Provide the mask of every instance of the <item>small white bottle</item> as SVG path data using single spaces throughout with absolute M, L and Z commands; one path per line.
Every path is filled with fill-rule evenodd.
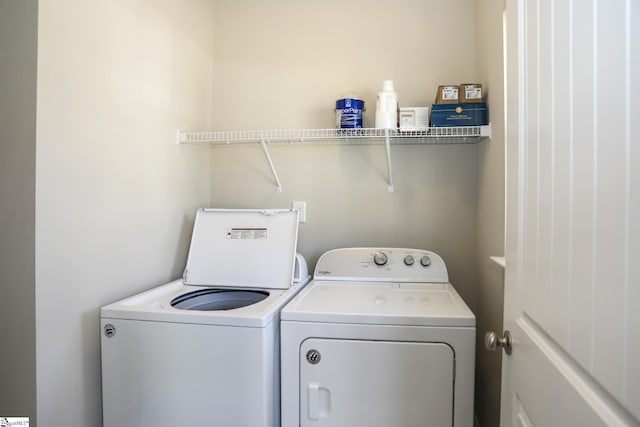
M 394 89 L 393 81 L 389 80 L 385 80 L 383 83 L 383 87 L 382 91 L 378 93 L 377 100 L 375 122 L 375 128 L 379 128 L 390 129 L 398 127 L 398 96 Z

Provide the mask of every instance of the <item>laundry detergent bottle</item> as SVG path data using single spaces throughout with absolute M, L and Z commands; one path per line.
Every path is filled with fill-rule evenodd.
M 377 100 L 375 122 L 375 128 L 379 128 L 390 129 L 398 127 L 398 97 L 395 91 L 393 81 L 389 80 L 385 80 L 383 83 L 383 87 L 382 91 L 378 93 Z

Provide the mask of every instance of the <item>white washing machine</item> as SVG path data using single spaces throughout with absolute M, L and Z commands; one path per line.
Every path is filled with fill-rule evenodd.
M 202 209 L 197 212 L 184 278 L 101 308 L 103 411 L 103 427 L 199 426 L 280 427 L 279 311 L 308 281 L 305 259 L 296 254 L 298 212 L 286 210 L 222 210 Z
M 444 261 L 435 253 L 423 250 L 390 248 L 346 248 L 326 252 L 318 261 L 312 282 L 281 311 L 282 427 L 366 427 L 473 427 L 473 416 L 475 337 L 475 317 L 450 283 Z

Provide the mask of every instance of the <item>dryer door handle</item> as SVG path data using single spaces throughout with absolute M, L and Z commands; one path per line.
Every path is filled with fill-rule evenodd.
M 308 383 L 308 418 L 314 420 L 318 420 L 329 416 L 331 408 L 331 394 L 328 388 L 324 387 L 317 383 Z

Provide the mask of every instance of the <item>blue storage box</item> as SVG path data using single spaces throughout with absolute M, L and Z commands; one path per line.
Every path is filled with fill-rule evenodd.
M 432 105 L 431 122 L 431 127 L 475 126 L 486 125 L 489 123 L 488 118 L 488 112 L 486 103 L 480 103 L 448 104 L 436 104 Z

